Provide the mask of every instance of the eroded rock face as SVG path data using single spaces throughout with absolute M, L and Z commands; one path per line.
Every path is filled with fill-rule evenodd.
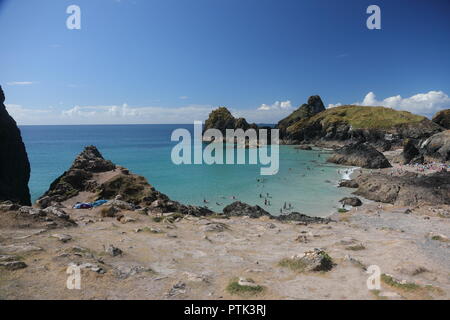
M 358 185 L 358 189 L 353 193 L 370 200 L 404 206 L 412 206 L 422 204 L 433 205 L 450 204 L 450 172 L 441 172 L 423 176 L 412 173 L 407 173 L 401 176 L 393 176 L 377 173 L 360 175 L 355 181 Z
M 446 129 L 450 129 L 450 109 L 445 109 L 447 110 L 442 110 L 435 114 L 435 115 L 432 119 L 432 121 L 445 128 Z
M 99 200 L 110 200 L 106 209 L 101 213 L 105 216 L 113 216 L 120 210 L 136 210 L 139 206 L 144 207 L 149 207 L 154 211 L 164 213 L 176 212 L 198 216 L 211 215 L 212 211 L 204 207 L 188 206 L 170 200 L 168 196 L 158 191 L 143 177 L 132 173 L 127 169 L 116 165 L 109 160 L 105 160 L 101 154 L 95 146 L 88 146 L 77 156 L 70 169 L 58 178 L 51 184 L 49 189 L 36 203 L 42 208 L 46 208 L 57 205 L 76 196 L 81 192 L 88 192 L 92 195 L 90 201 Z
M 342 203 L 342 205 L 346 206 L 346 205 L 354 207 L 357 207 L 362 205 L 362 201 L 359 198 L 355 197 L 346 197 L 342 199 L 338 202 Z
M 30 166 L 24 143 L 23 143 L 20 131 L 15 121 L 8 113 L 4 104 L 5 98 L 2 88 L 0 86 L 0 175 L 0 201 L 4 200 L 8 200 L 25 205 L 30 205 L 31 202 L 28 184 L 30 176 Z
M 421 153 L 430 158 L 440 161 L 445 162 L 450 161 L 450 130 L 438 133 L 427 139 L 420 144 L 420 149 Z
M 325 111 L 325 107 L 319 95 L 310 96 L 306 104 L 301 105 L 297 110 L 287 117 L 283 119 L 278 122 L 277 127 L 280 131 L 281 138 L 282 137 L 286 136 L 286 129 L 297 121 L 308 118 L 320 112 Z
M 251 218 L 258 218 L 264 216 L 271 216 L 269 213 L 259 206 L 256 205 L 254 206 L 238 201 L 235 202 L 227 206 L 223 209 L 223 213 L 228 216 L 248 216 Z
M 314 217 L 308 216 L 304 214 L 296 212 L 291 212 L 291 213 L 279 215 L 273 218 L 280 221 L 291 221 L 298 222 L 306 224 L 313 223 L 324 223 L 326 224 L 332 221 L 328 218 Z
M 250 124 L 243 118 L 235 118 L 231 113 L 226 107 L 219 107 L 210 113 L 208 119 L 205 121 L 204 130 L 205 131 L 209 129 L 216 129 L 220 130 L 225 138 L 226 134 L 226 129 L 243 129 L 244 131 L 251 128 L 256 129 L 258 127 L 254 124 Z
M 355 166 L 372 169 L 385 168 L 391 167 L 390 163 L 383 154 L 378 151 L 373 147 L 369 145 L 364 143 L 360 142 L 348 145 L 336 151 L 327 161 L 330 162 L 343 165 Z
M 94 191 L 98 186 L 96 182 L 92 179 L 94 173 L 106 172 L 115 169 L 115 165 L 111 161 L 105 160 L 95 146 L 87 146 L 76 158 L 69 170 L 65 172 L 52 183 L 49 189 L 37 202 L 41 207 L 45 208 L 56 203 L 60 203 L 77 195 L 82 191 Z
M 406 164 L 422 163 L 424 162 L 424 158 L 417 147 L 412 139 L 407 139 L 404 146 L 402 154 L 403 159 L 403 163 Z

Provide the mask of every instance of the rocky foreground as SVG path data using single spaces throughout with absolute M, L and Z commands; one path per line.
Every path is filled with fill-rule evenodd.
M 343 209 L 328 219 L 314 218 L 297 213 L 274 217 L 259 207 L 237 201 L 224 209 L 223 213 L 214 213 L 205 208 L 183 205 L 171 200 L 148 184 L 146 180 L 104 159 L 95 147 L 87 147 L 76 159 L 70 169 L 55 181 L 33 208 L 6 202 L 0 205 L 0 299 L 297 299 L 448 299 L 450 295 L 450 206 L 445 201 L 438 205 L 417 204 L 406 206 L 393 200 L 391 204 L 367 203 L 361 206 L 359 198 L 344 198 L 342 204 L 358 206 L 348 211 Z M 81 269 L 81 289 L 68 290 L 67 285 L 67 269 L 76 267 Z M 381 289 L 367 288 L 367 281 L 372 264 L 380 269 Z M 98 203 L 102 198 L 107 202 L 89 209 L 73 209 L 74 205 Z M 346 185 L 360 188 L 358 178 Z M 433 184 L 426 192 L 432 193 Z

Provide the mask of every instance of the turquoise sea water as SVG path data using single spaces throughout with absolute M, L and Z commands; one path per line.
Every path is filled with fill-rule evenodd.
M 316 216 L 327 216 L 339 207 L 338 200 L 349 194 L 349 190 L 335 187 L 337 183 L 342 177 L 343 168 L 325 162 L 329 154 L 323 151 L 307 151 L 297 150 L 290 146 L 280 146 L 280 165 L 279 174 L 272 176 L 260 176 L 260 165 L 174 165 L 171 160 L 171 150 L 176 143 L 169 140 L 174 129 L 182 127 L 192 131 L 192 125 L 118 125 L 100 126 L 90 125 L 88 126 L 21 126 L 22 135 L 27 148 L 32 170 L 30 182 L 30 188 L 33 202 L 47 190 L 51 182 L 69 168 L 76 156 L 87 145 L 96 145 L 104 157 L 119 165 L 129 168 L 132 172 L 145 176 L 153 186 L 173 199 L 187 204 L 202 205 L 205 198 L 208 202 L 208 207 L 214 210 L 221 210 L 224 206 L 233 202 L 232 197 L 250 204 L 258 204 L 273 214 L 279 214 L 284 202 L 291 203 L 294 211 Z M 265 207 L 264 198 L 260 198 L 260 194 L 265 195 L 269 193 L 271 205 Z

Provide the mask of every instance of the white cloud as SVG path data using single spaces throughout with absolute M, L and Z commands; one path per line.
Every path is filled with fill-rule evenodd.
M 34 83 L 35 82 L 29 81 L 15 81 L 13 82 L 9 82 L 6 84 L 12 86 L 23 85 L 30 85 Z
M 430 91 L 427 93 L 419 93 L 407 98 L 404 98 L 399 95 L 388 97 L 382 100 L 378 100 L 374 92 L 369 92 L 364 98 L 362 102 L 355 102 L 356 105 L 371 106 L 382 106 L 400 110 L 409 111 L 413 113 L 424 115 L 430 117 L 440 110 L 450 108 L 450 97 L 445 93 L 441 91 Z M 329 104 L 328 107 L 333 107 L 341 105 L 340 103 L 336 104 Z
M 157 106 L 141 107 L 130 107 L 126 104 L 121 105 L 99 106 L 76 106 L 72 108 L 63 110 L 51 108 L 43 109 L 38 109 L 26 108 L 20 105 L 11 104 L 6 105 L 8 111 L 18 123 L 22 125 L 31 124 L 144 124 L 165 123 L 169 124 L 176 123 L 191 123 L 196 120 L 205 120 L 214 107 L 207 105 L 191 105 L 175 108 L 161 107 Z
M 337 106 L 342 106 L 342 104 L 340 103 L 336 103 L 338 104 L 328 104 L 328 108 L 339 107 Z
M 284 101 L 277 101 L 271 105 L 263 104 L 257 109 L 263 111 L 274 110 L 283 110 L 292 108 L 291 102 L 288 100 Z

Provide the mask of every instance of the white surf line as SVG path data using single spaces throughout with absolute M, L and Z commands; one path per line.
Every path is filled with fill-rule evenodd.
M 351 176 L 354 171 L 360 169 L 360 167 L 354 167 L 350 168 L 344 169 L 339 169 L 341 173 L 342 180 L 351 180 Z

